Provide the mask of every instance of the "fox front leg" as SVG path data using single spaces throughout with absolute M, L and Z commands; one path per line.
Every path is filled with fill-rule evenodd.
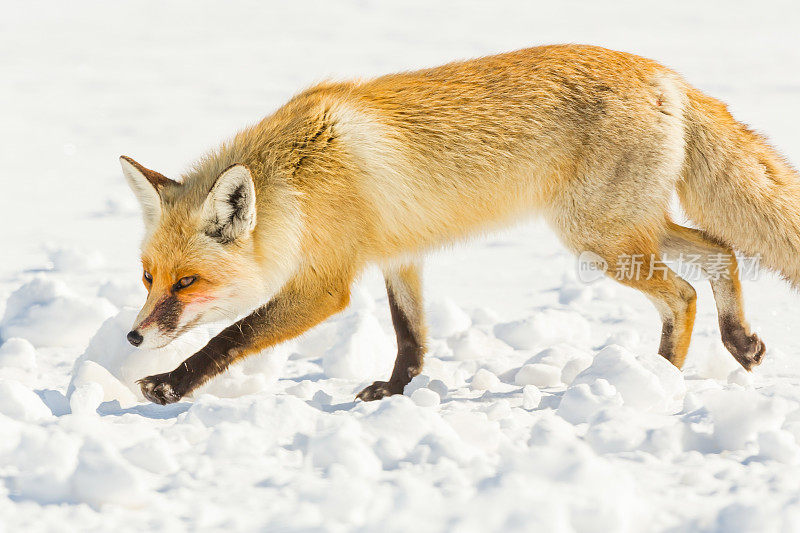
M 396 269 L 386 271 L 384 274 L 392 320 L 396 334 L 398 353 L 391 376 L 388 381 L 377 381 L 360 392 L 356 398 L 366 401 L 377 400 L 387 396 L 403 393 L 405 387 L 413 377 L 419 374 L 423 365 L 423 357 L 426 350 L 426 330 L 423 305 L 420 266 L 413 264 L 409 264 Z
M 349 284 L 332 284 L 306 283 L 291 283 L 279 294 L 264 306 L 225 329 L 209 341 L 209 343 L 170 372 L 146 377 L 138 381 L 143 395 L 152 402 L 163 405 L 176 402 L 213 377 L 223 372 L 233 363 L 247 356 L 294 337 L 345 308 L 349 302 Z

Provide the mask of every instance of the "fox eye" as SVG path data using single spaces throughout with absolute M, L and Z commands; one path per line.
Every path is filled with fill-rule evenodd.
M 184 288 L 189 286 L 196 281 L 196 276 L 186 276 L 188 277 L 183 277 L 178 280 L 175 285 L 176 290 Z
M 153 279 L 152 275 L 146 270 L 143 272 L 143 276 L 147 283 L 150 284 L 152 283 Z

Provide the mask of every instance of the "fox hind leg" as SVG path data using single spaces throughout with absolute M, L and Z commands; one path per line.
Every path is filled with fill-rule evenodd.
M 658 353 L 678 368 L 682 368 L 690 344 L 696 310 L 696 292 L 692 286 L 663 263 L 655 259 L 656 255 L 645 255 L 638 277 L 617 279 L 624 284 L 641 291 L 651 300 L 661 315 L 662 323 L 662 331 Z
M 626 237 L 620 237 L 615 244 L 600 243 L 593 239 L 587 239 L 582 247 L 579 241 L 571 240 L 572 246 L 577 249 L 589 250 L 603 258 L 607 264 L 606 274 L 620 283 L 643 292 L 655 306 L 662 318 L 662 329 L 659 348 L 659 353 L 677 367 L 682 368 L 689 347 L 695 316 L 696 293 L 692 286 L 659 260 L 661 256 L 658 246 L 649 239 L 642 239 L 632 235 Z
M 396 334 L 398 351 L 393 371 L 389 381 L 376 381 L 358 394 L 357 398 L 366 401 L 371 401 L 395 394 L 402 394 L 405 387 L 413 377 L 420 373 L 426 348 L 425 340 L 426 330 L 424 319 L 420 270 L 418 266 L 412 264 L 385 271 L 384 274 L 392 319 Z
M 747 370 L 761 363 L 766 349 L 765 345 L 757 335 L 751 332 L 744 315 L 743 301 L 737 260 L 731 248 L 715 240 L 700 230 L 683 227 L 670 222 L 666 235 L 662 242 L 662 251 L 668 255 L 677 256 L 687 253 L 699 258 L 700 266 L 709 278 L 716 304 L 722 341 L 726 348 L 741 365 Z

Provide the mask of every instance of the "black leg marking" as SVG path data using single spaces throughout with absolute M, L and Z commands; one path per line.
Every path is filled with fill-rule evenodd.
M 764 342 L 755 334 L 748 334 L 747 331 L 740 321 L 733 315 L 726 314 L 719 317 L 720 330 L 723 343 L 728 350 L 741 365 L 748 371 L 762 362 L 766 348 Z
M 659 354 L 672 363 L 674 359 L 675 342 L 674 335 L 674 324 L 672 320 L 663 320 L 662 327 L 662 331 L 659 349 Z
M 376 381 L 358 394 L 357 398 L 366 401 L 370 401 L 396 394 L 402 394 L 405 387 L 422 369 L 425 350 L 423 316 L 419 286 L 419 279 L 415 269 L 407 270 L 405 278 L 387 279 L 387 290 L 392 320 L 396 334 L 398 353 L 391 377 L 388 381 Z

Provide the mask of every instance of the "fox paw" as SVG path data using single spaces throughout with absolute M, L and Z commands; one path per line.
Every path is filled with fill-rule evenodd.
M 735 355 L 735 357 L 746 370 L 750 371 L 754 366 L 758 366 L 762 362 L 766 349 L 765 343 L 755 334 L 753 334 L 748 338 L 748 342 L 745 348 Z
M 720 327 L 723 344 L 738 362 L 748 371 L 762 362 L 766 349 L 764 342 L 755 334 L 750 334 L 747 327 L 741 323 L 738 319 L 729 315 L 722 315 L 720 318 Z
M 177 402 L 181 399 L 182 395 L 178 393 L 170 382 L 170 373 L 165 373 L 146 377 L 137 381 L 145 398 L 154 403 L 164 405 Z
M 404 387 L 397 387 L 389 382 L 383 381 L 377 381 L 372 384 L 361 391 L 356 398 L 366 402 L 367 401 L 379 400 L 379 399 L 396 394 L 402 394 Z

